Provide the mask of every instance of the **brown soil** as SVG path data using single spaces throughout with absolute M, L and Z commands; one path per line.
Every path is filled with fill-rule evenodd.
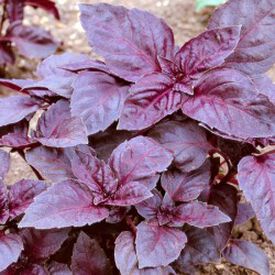
M 199 13 L 195 13 L 194 0 L 105 0 L 104 2 L 138 8 L 147 10 L 165 19 L 174 31 L 176 40 L 179 45 L 185 42 L 205 29 L 205 25 L 209 17 L 209 12 Z M 64 42 L 59 51 L 71 51 L 85 53 L 93 55 L 84 34 L 78 19 L 79 14 L 76 0 L 56 0 L 62 17 L 61 22 L 57 22 L 53 18 L 48 16 L 42 11 L 35 11 L 31 8 L 27 9 L 27 15 L 26 23 L 42 25 L 53 33 L 55 37 Z M 248 222 L 236 229 L 234 233 L 235 237 L 253 241 L 265 250 L 269 258 L 272 270 L 272 274 L 275 274 L 275 249 L 271 242 L 267 240 L 257 222 L 254 220 Z M 256 273 L 234 266 L 226 262 L 218 264 L 210 264 L 201 268 L 196 274 L 210 274 L 227 275 L 232 274 L 237 275 L 252 274 Z M 35 178 L 34 174 L 19 156 L 13 153 L 12 156 L 12 168 L 6 180 L 7 184 L 11 184 L 22 177 L 29 178 Z M 8 68 L 8 76 L 16 78 L 30 77 L 36 65 L 36 61 L 31 62 L 24 59 L 20 59 L 15 66 Z M 269 73 L 275 82 L 275 67 Z M 80 2 L 91 3 L 98 3 L 101 1 L 89 0 Z

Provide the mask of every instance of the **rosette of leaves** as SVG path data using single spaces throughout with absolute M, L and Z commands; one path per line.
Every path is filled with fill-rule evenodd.
M 24 17 L 24 9 L 26 6 L 30 6 L 34 8 L 40 8 L 53 15 L 56 19 L 60 19 L 59 13 L 54 1 L 48 0 L 0 0 L 0 7 L 2 10 L 0 20 L 0 65 L 2 66 L 14 63 L 15 59 L 14 46 L 16 47 L 19 54 L 29 58 L 44 58 L 52 54 L 56 51 L 58 44 L 49 32 L 37 26 L 29 26 L 23 23 Z
M 45 180 L 50 184 L 24 207 L 16 222 L 10 223 L 6 186 L 1 192 L 4 237 L 19 233 L 17 250 L 10 249 L 7 255 L 13 255 L 0 264 L 2 271 L 22 265 L 21 252 L 25 244 L 20 232 L 29 229 L 46 232 L 71 228 L 65 242 L 38 261 L 28 256 L 27 265 L 39 265 L 55 274 L 59 268 L 62 272 L 77 274 L 174 274 L 178 271 L 193 274 L 200 265 L 212 262 L 218 263 L 222 257 L 233 263 L 263 274 L 270 274 L 268 259 L 260 248 L 244 239 L 233 239 L 232 229 L 256 215 L 266 236 L 274 242 L 275 158 L 274 149 L 263 149 L 268 145 L 274 145 L 275 127 L 274 85 L 265 73 L 271 68 L 275 59 L 274 0 L 231 0 L 214 12 L 206 31 L 179 47 L 175 44 L 172 30 L 164 21 L 144 11 L 105 4 L 80 5 L 81 21 L 93 50 L 103 57 L 104 61 L 92 60 L 87 55 L 67 53 L 49 57 L 38 66 L 35 79 L 1 79 L 0 83 L 18 93 L 0 99 L 0 144 L 20 154 L 37 175 L 39 182 Z M 8 166 L 6 160 L 1 160 L 3 169 Z M 242 193 L 248 202 L 239 201 Z

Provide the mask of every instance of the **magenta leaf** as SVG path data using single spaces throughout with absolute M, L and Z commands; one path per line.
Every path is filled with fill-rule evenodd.
M 242 203 L 239 203 L 238 206 L 237 214 L 235 218 L 234 225 L 240 225 L 253 218 L 254 216 L 255 218 L 255 213 L 250 203 L 246 202 Z
M 72 155 L 71 162 L 72 171 L 74 175 L 77 179 L 85 184 L 95 196 L 93 201 L 96 205 L 102 202 L 106 202 L 113 193 L 117 190 L 118 186 L 118 182 L 113 173 L 111 169 L 107 164 L 100 160 L 93 154 L 90 152 L 84 152 L 80 150 L 76 149 L 74 154 Z
M 211 187 L 208 199 L 208 203 L 216 206 L 231 219 L 231 221 L 211 228 L 207 228 L 208 232 L 212 234 L 215 240 L 215 244 L 220 251 L 222 251 L 231 237 L 232 230 L 234 225 L 234 221 L 236 217 L 237 213 L 237 204 L 239 199 L 236 188 L 228 184 L 218 184 Z
M 3 126 L 15 123 L 21 120 L 30 114 L 31 114 L 38 110 L 40 106 L 40 102 L 31 98 L 32 97 L 20 95 L 14 95 L 16 96 L 12 96 L 1 98 L 0 101 L 0 127 Z
M 33 261 L 39 261 L 47 259 L 48 257 L 52 255 L 59 250 L 64 241 L 67 239 L 69 230 L 65 229 L 40 230 L 30 229 L 24 229 L 19 233 L 22 239 L 24 244 L 24 254 L 28 257 Z
M 71 169 L 71 165 L 69 155 L 69 150 L 71 150 L 67 148 L 63 149 L 56 149 L 42 146 L 26 151 L 26 159 L 29 165 L 33 166 L 44 178 L 52 181 L 57 182 L 74 177 L 73 173 Z
M 0 150 L 0 180 L 3 180 L 8 172 L 10 168 L 10 154 L 2 150 Z
M 111 168 L 114 172 L 119 181 L 120 185 L 126 185 L 130 183 L 143 183 L 147 188 L 152 189 L 155 187 L 156 181 L 156 174 L 165 170 L 170 164 L 172 160 L 172 156 L 167 150 L 162 147 L 152 139 L 147 137 L 139 136 L 122 143 L 114 150 L 109 160 L 109 164 Z
M 177 53 L 175 58 L 180 70 L 183 74 L 183 76 L 178 82 L 186 86 L 187 93 L 192 95 L 193 85 L 193 81 L 200 76 L 203 72 L 220 65 L 224 63 L 225 58 L 229 56 L 234 50 L 237 45 L 238 44 L 241 26 L 236 26 L 228 27 L 223 28 L 219 28 L 207 31 L 192 39 L 182 46 L 182 47 Z
M 92 203 L 93 199 L 92 195 L 88 190 L 83 188 L 80 184 L 72 180 L 68 180 L 56 184 L 52 186 L 46 191 L 37 196 L 35 200 L 25 212 L 25 215 L 20 223 L 20 227 L 34 227 L 38 229 L 43 229 L 60 228 L 72 226 L 77 226 L 75 227 L 83 226 L 87 224 L 89 225 L 100 221 L 104 219 L 108 216 L 108 211 L 105 207 L 95 206 Z
M 177 207 L 178 211 L 178 216 L 177 218 L 181 221 L 189 224 L 196 227 L 200 228 L 211 227 L 220 224 L 228 222 L 232 221 L 231 220 L 227 215 L 220 211 L 218 207 L 211 205 L 207 205 L 206 203 L 195 201 L 184 204 L 183 204 Z
M 161 19 L 155 17 L 149 13 L 135 9 L 129 10 L 121 6 L 114 6 L 106 4 L 88 5 L 80 5 L 81 17 L 81 23 L 87 34 L 90 44 L 97 53 L 103 56 L 109 68 L 119 76 L 130 81 L 135 81 L 144 75 L 160 70 L 159 64 L 157 58 L 159 56 L 170 58 L 173 56 L 174 48 L 174 39 L 172 31 Z M 92 29 L 90 26 L 94 26 Z
M 60 18 L 59 12 L 54 1 L 48 0 L 25 0 L 26 4 L 43 9 L 49 13 L 53 14 L 55 18 L 59 20 Z
M 0 272 L 4 270 L 11 264 L 17 261 L 23 249 L 23 244 L 21 239 L 19 235 L 10 233 L 6 235 L 1 232 L 0 233 L 0 256 L 1 254 L 0 263 Z
M 220 256 L 220 250 L 216 247 L 215 240 L 212 234 L 210 234 L 207 230 L 203 229 L 196 228 L 190 227 L 186 232 L 187 237 L 188 241 L 186 245 L 181 254 L 175 263 L 176 268 L 181 272 L 192 274 L 196 271 L 196 266 L 202 264 L 211 263 L 215 263 L 219 262 Z
M 232 0 L 227 2 L 224 6 L 215 11 L 210 21 L 208 28 L 210 29 L 220 27 L 224 27 L 232 25 L 242 25 L 240 40 L 234 52 L 226 59 L 226 65 L 243 71 L 249 74 L 254 75 L 266 72 L 273 64 L 275 60 L 275 43 L 274 45 L 275 32 L 273 23 L 274 19 L 275 2 L 271 0 L 265 0 L 261 1 L 255 0 Z
M 130 181 L 130 174 L 126 181 L 115 174 L 109 166 L 95 157 L 93 154 L 76 150 L 76 152 L 72 159 L 72 170 L 76 178 L 87 185 L 94 195 L 94 204 L 104 203 L 109 205 L 124 206 L 135 204 L 151 196 L 150 191 L 146 185 L 148 180 L 141 178 L 141 182 L 137 181 Z M 155 184 L 155 178 L 153 174 L 150 179 L 150 181 Z
M 72 261 L 71 267 L 73 274 L 85 275 L 88 274 L 96 274 L 100 275 L 111 274 L 110 263 L 104 251 L 99 244 L 95 239 L 91 239 L 88 235 L 83 232 L 80 232 L 76 243 L 73 250 Z
M 45 183 L 46 182 L 35 180 L 27 180 L 23 179 L 11 186 L 9 190 L 9 206 L 10 218 L 12 219 L 24 213 L 24 212 L 33 201 L 35 197 L 41 193 L 41 192 L 45 191 L 47 187 Z
M 114 253 L 115 257 L 115 263 L 121 274 L 145 275 L 174 275 L 175 273 L 173 269 L 169 266 L 152 268 L 148 268 L 138 269 L 138 262 L 134 242 L 134 237 L 131 232 L 123 231 L 117 238 L 115 242 L 115 249 Z
M 137 226 L 136 247 L 139 268 L 150 267 L 165 266 L 177 259 L 181 251 L 184 247 L 187 240 L 185 233 L 180 230 L 175 228 L 163 227 L 155 223 L 142 222 Z
M 19 53 L 27 57 L 44 58 L 56 51 L 58 44 L 53 39 L 49 32 L 46 31 L 37 27 L 29 26 L 25 26 L 21 24 L 22 23 L 17 21 L 12 24 L 9 28 L 7 32 L 7 39 L 8 39 L 15 43 L 19 51 Z
M 269 261 L 266 255 L 263 250 L 256 245 L 248 241 L 243 240 L 239 240 L 231 240 L 227 247 L 224 249 L 223 254 L 226 260 L 234 264 L 239 265 L 257 272 L 262 275 L 267 275 L 271 274 L 269 263 Z
M 221 68 L 206 73 L 198 85 L 195 89 L 195 95 L 187 99 L 183 104 L 182 109 L 183 113 L 206 124 L 212 129 L 216 129 L 226 134 L 244 139 L 253 138 L 269 137 L 275 135 L 275 125 L 274 120 L 275 110 L 274 105 L 270 102 L 266 96 L 258 94 L 253 85 L 246 76 L 235 70 L 225 68 Z
M 69 147 L 74 146 L 80 144 L 87 144 L 88 142 L 86 128 L 81 119 L 72 115 L 71 117 L 69 103 L 64 100 L 60 100 L 49 108 L 46 112 L 42 114 L 41 118 L 39 119 L 37 129 L 35 133 L 36 139 L 44 145 L 51 147 Z
M 103 72 L 84 72 L 77 77 L 73 84 L 73 89 L 74 89 L 71 101 L 71 105 L 72 115 L 81 117 L 86 125 L 87 126 L 88 134 L 93 134 L 100 131 L 103 131 L 119 118 L 129 87 L 128 85 Z M 96 101 L 96 109 L 94 104 Z
M 241 190 L 243 190 L 246 199 L 250 202 L 263 229 L 268 238 L 275 244 L 275 226 L 274 222 L 275 208 L 275 186 L 274 188 L 275 180 L 275 175 L 274 171 L 275 163 L 275 153 L 270 153 L 258 157 L 254 156 L 245 157 L 241 161 L 238 166 L 238 178 Z
M 166 116 L 175 112 L 181 107 L 184 97 L 183 93 L 173 89 L 173 83 L 169 76 L 161 73 L 153 73 L 145 76 L 130 88 L 130 93 L 125 102 L 119 122 L 118 129 L 133 130 L 140 130 L 151 126 L 159 121 Z
M 210 162 L 207 160 L 200 168 L 188 173 L 175 169 L 170 170 L 166 172 L 162 175 L 161 182 L 162 186 L 164 189 L 174 201 L 187 202 L 198 198 L 201 192 L 209 185 L 210 175 Z
M 199 168 L 204 162 L 207 156 L 208 152 L 211 148 L 211 145 L 207 142 L 206 135 L 205 131 L 194 122 L 189 120 L 184 121 L 170 121 L 162 122 L 158 124 L 149 132 L 149 136 L 157 140 L 160 144 L 173 153 L 175 166 L 182 170 L 184 172 L 188 172 L 195 169 Z
M 24 0 L 8 0 L 6 5 L 6 9 L 9 21 L 12 23 L 15 21 L 22 21 L 24 17 Z

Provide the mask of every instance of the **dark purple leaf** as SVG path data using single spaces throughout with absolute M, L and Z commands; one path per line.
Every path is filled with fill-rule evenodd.
M 41 118 L 39 119 L 37 129 L 35 133 L 36 139 L 44 145 L 52 147 L 69 147 L 74 146 L 80 144 L 87 144 L 88 142 L 86 128 L 81 119 L 70 114 L 70 110 L 69 103 L 64 100 L 60 100 L 49 108 L 46 112 L 42 114 Z
M 31 264 L 29 265 L 22 270 L 21 269 L 20 275 L 31 275 L 29 274 L 38 275 L 48 275 L 47 271 L 44 266 L 37 264 Z
M 171 275 L 175 274 L 174 270 L 169 266 L 164 267 L 148 268 L 138 269 L 138 262 L 134 242 L 134 237 L 131 232 L 123 231 L 117 238 L 115 242 L 115 249 L 114 253 L 115 257 L 115 263 L 121 274 L 141 275 Z
M 137 226 L 136 247 L 139 268 L 150 267 L 165 266 L 177 259 L 181 251 L 184 247 L 187 240 L 185 233 L 178 229 L 160 226 L 156 223 L 150 223 L 142 222 Z
M 227 223 L 221 224 L 212 228 L 207 228 L 208 232 L 212 234 L 215 240 L 216 245 L 221 252 L 226 245 L 230 238 L 234 223 L 235 218 L 237 214 L 237 204 L 239 199 L 237 193 L 237 189 L 229 184 L 219 184 L 217 185 L 213 185 L 210 190 L 209 198 L 208 199 L 208 203 L 216 206 L 232 220 Z
M 253 156 L 246 157 L 242 159 L 238 166 L 238 178 L 241 190 L 243 190 L 246 199 L 250 202 L 263 229 L 268 238 L 275 244 L 275 225 L 274 221 L 275 209 L 275 175 L 274 171 L 275 163 L 275 153 L 270 153 L 259 157 Z
M 24 213 L 24 212 L 33 201 L 35 197 L 41 193 L 41 192 L 45 191 L 47 187 L 45 183 L 46 182 L 35 180 L 26 180 L 24 179 L 19 181 L 10 187 L 9 192 L 9 204 L 10 218 L 12 219 Z
M 48 0 L 25 0 L 26 4 L 43 9 L 49 13 L 53 14 L 56 19 L 59 20 L 60 18 L 59 12 L 54 1 Z
M 180 109 L 185 95 L 181 92 L 174 90 L 172 81 L 169 76 L 161 73 L 153 73 L 145 76 L 130 88 L 130 93 L 125 102 L 119 122 L 118 129 L 133 130 L 140 130 L 151 126 L 159 121 L 166 116 L 171 114 Z
M 111 224 L 115 224 L 121 222 L 126 216 L 129 211 L 130 211 L 131 207 L 124 207 L 114 206 L 109 209 L 109 215 L 106 219 L 106 222 Z
M 250 203 L 246 202 L 242 203 L 239 203 L 238 206 L 237 214 L 235 220 L 234 225 L 239 225 L 244 223 L 254 217 L 255 217 L 255 213 Z
M 172 199 L 175 201 L 187 202 L 198 198 L 201 192 L 209 185 L 210 175 L 210 162 L 207 160 L 200 168 L 188 173 L 186 173 L 176 169 L 167 171 L 162 175 L 161 182 L 162 186 Z
M 8 192 L 6 187 L 3 181 L 0 178 L 0 224 L 5 224 L 9 218 L 9 213 L 8 202 L 9 204 L 8 197 Z
M 14 95 L 16 96 L 12 96 L 1 98 L 0 101 L 0 127 L 3 126 L 15 123 L 21 120 L 30 114 L 33 113 L 39 109 L 39 101 L 35 100 L 28 96 L 18 95 Z
M 266 255 L 263 250 L 262 250 L 256 245 L 250 242 L 243 240 L 231 240 L 230 242 L 223 252 L 223 256 L 224 256 L 226 260 L 234 264 L 239 265 L 257 272 L 262 275 L 267 275 L 271 274 L 269 263 L 269 261 Z
M 112 152 L 118 145 L 122 143 L 126 140 L 131 138 L 133 135 L 133 133 L 126 131 L 117 131 L 111 127 L 106 130 L 97 134 L 91 136 L 90 141 L 91 139 L 91 143 L 97 154 L 97 156 L 107 162 Z
M 47 230 L 23 229 L 20 233 L 24 244 L 24 255 L 28 257 L 33 261 L 38 261 L 45 260 L 59 250 L 64 241 L 67 239 L 69 230 L 66 229 L 58 230 L 57 229 Z
M 174 162 L 175 166 L 185 172 L 188 172 L 195 169 L 199 168 L 204 162 L 207 156 L 208 152 L 211 148 L 211 145 L 207 142 L 206 135 L 205 131 L 194 122 L 189 120 L 180 122 L 178 121 L 170 121 L 162 122 L 158 124 L 150 131 L 148 135 L 156 140 L 163 146 L 168 150 L 172 152 L 174 156 Z
M 227 58 L 226 62 L 228 66 L 241 70 L 249 74 L 253 75 L 266 72 L 273 64 L 275 60 L 275 45 L 274 41 L 275 35 L 274 21 L 275 11 L 275 2 L 272 0 L 264 0 L 260 1 L 256 0 L 231 0 L 217 10 L 216 10 L 211 19 L 208 27 L 209 29 L 221 27 L 226 27 L 232 25 L 242 25 L 240 40 L 237 47 L 234 52 Z
M 15 43 L 18 49 L 19 53 L 27 57 L 42 58 L 46 57 L 56 51 L 58 44 L 54 40 L 50 33 L 44 30 L 37 27 L 29 26 L 25 26 L 21 24 L 21 22 L 16 21 L 10 26 L 7 32 L 7 39 Z
M 12 48 L 9 42 L 4 41 L 0 41 L 0 65 L 13 64 L 15 62 L 15 58 L 14 54 L 12 50 Z
M 172 31 L 162 20 L 146 12 L 135 9 L 129 10 L 121 6 L 114 6 L 106 4 L 91 5 L 83 4 L 80 6 L 81 16 L 81 22 L 83 27 L 86 31 L 90 44 L 96 52 L 104 57 L 107 64 L 118 76 L 130 81 L 135 81 L 144 75 L 160 70 L 159 64 L 157 58 L 159 56 L 171 58 L 174 52 L 174 39 Z
M 195 201 L 194 202 L 190 202 L 186 204 L 183 204 L 177 207 L 177 215 L 178 213 L 177 219 L 183 223 L 187 223 L 193 226 L 200 228 L 211 227 L 220 224 L 230 222 L 231 220 L 229 217 L 219 210 L 219 208 L 215 206 L 206 204 L 206 203 Z
M 66 179 L 73 178 L 74 176 L 71 170 L 71 167 L 69 155 L 69 149 L 57 149 L 42 146 L 26 151 L 26 159 L 29 165 L 33 166 L 44 178 L 50 180 L 54 182 L 58 182 Z
M 73 250 L 72 261 L 71 267 L 73 274 L 85 275 L 90 274 L 95 274 L 100 275 L 111 274 L 111 268 L 109 260 L 106 256 L 105 252 L 100 246 L 96 240 L 91 238 L 83 232 L 80 232 L 79 236 Z
M 4 270 L 11 264 L 17 261 L 23 249 L 23 244 L 21 239 L 19 235 L 15 234 L 11 234 L 11 233 L 6 235 L 1 232 L 0 233 L 0 256 L 1 254 L 0 263 L 0 272 Z
M 172 156 L 167 150 L 162 147 L 152 139 L 147 137 L 139 136 L 122 143 L 114 150 L 109 160 L 109 164 L 118 179 L 121 186 L 124 185 L 124 186 L 130 183 L 138 183 L 143 184 L 150 189 L 154 189 L 156 182 L 156 174 L 165 170 L 170 164 L 172 160 Z
M 0 180 L 3 180 L 8 172 L 10 168 L 10 154 L 2 150 L 0 150 Z
M 28 121 L 24 120 L 12 125 L 10 125 L 11 130 L 6 134 L 2 135 L 0 139 L 0 146 L 5 146 L 13 148 L 23 148 L 32 144 L 36 142 L 28 135 Z
M 230 27 L 226 26 L 225 28 L 219 28 L 207 31 L 192 39 L 182 46 L 182 48 L 177 52 L 176 57 L 176 64 L 178 64 L 180 72 L 184 75 L 178 80 L 178 85 L 180 85 L 182 91 L 188 94 L 193 94 L 193 81 L 200 76 L 203 72 L 220 65 L 224 62 L 225 58 L 229 56 L 234 50 L 238 43 L 239 39 L 241 26 L 234 26 Z
M 70 180 L 55 184 L 46 191 L 37 196 L 36 199 L 26 211 L 24 217 L 20 223 L 20 227 L 34 227 L 38 229 L 43 229 L 60 228 L 72 226 L 83 226 L 87 224 L 89 225 L 100 221 L 104 219 L 108 216 L 108 211 L 105 207 L 95 206 L 92 204 L 93 198 L 90 192 L 86 189 L 82 188 L 80 184 L 74 181 Z
M 24 0 L 8 0 L 7 3 L 6 9 L 7 13 L 10 23 L 12 23 L 15 21 L 22 21 L 24 16 Z
M 255 147 L 253 143 L 242 142 L 218 137 L 217 140 L 217 146 L 224 156 L 225 156 L 231 161 L 232 165 L 236 167 L 241 159 L 245 156 L 250 155 L 254 153 L 257 153 L 257 149 Z
M 181 254 L 175 263 L 176 268 L 181 272 L 190 274 L 194 274 L 196 270 L 196 266 L 202 264 L 211 263 L 209 262 L 215 263 L 219 262 L 220 256 L 220 250 L 216 247 L 215 240 L 212 234 L 210 234 L 207 230 L 203 229 L 196 228 L 190 227 L 186 232 L 187 237 L 188 241 L 186 245 Z
M 210 127 L 232 136 L 238 137 L 244 139 L 275 136 L 275 125 L 274 121 L 275 111 L 274 105 L 270 102 L 266 96 L 258 94 L 253 85 L 246 76 L 235 70 L 224 68 L 220 68 L 205 74 L 196 88 L 194 96 L 187 99 L 183 104 L 182 109 L 183 113 L 191 117 L 204 123 Z
M 113 77 L 103 72 L 84 72 L 77 77 L 73 84 L 73 89 L 74 89 L 71 101 L 71 105 L 72 115 L 81 117 L 86 125 L 89 135 L 104 130 L 111 125 L 114 121 L 118 120 L 129 88 L 129 86 L 122 82 L 117 80 Z M 94 107 L 96 102 L 96 108 Z

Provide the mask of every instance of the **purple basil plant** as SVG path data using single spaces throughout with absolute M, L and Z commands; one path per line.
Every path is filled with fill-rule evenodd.
M 50 0 L 0 0 L 0 9 L 2 9 L 0 19 L 0 66 L 3 66 L 7 64 L 11 64 L 15 62 L 15 54 L 13 45 L 15 45 L 19 53 L 24 56 L 32 58 L 44 58 L 54 53 L 58 45 L 50 33 L 36 26 L 29 26 L 23 23 L 24 17 L 24 7 L 29 6 L 36 8 L 40 8 L 53 15 L 56 19 L 60 19 L 58 10 L 54 2 Z
M 272 146 L 275 142 L 275 86 L 265 73 L 271 68 L 275 60 L 275 2 L 271 0 L 230 0 L 214 12 L 206 31 L 179 47 L 175 43 L 172 30 L 164 21 L 144 11 L 105 4 L 80 4 L 81 22 L 92 48 L 105 61 L 93 60 L 82 54 L 65 53 L 48 57 L 38 66 L 35 79 L 1 79 L 0 83 L 14 91 L 13 95 L 0 98 L 0 145 L 20 154 L 37 176 L 36 180 L 23 179 L 11 186 L 6 186 L 3 181 L 9 169 L 9 154 L 5 148 L 0 154 L 0 274 L 76 274 L 80 275 L 99 274 L 145 275 L 192 274 L 203 264 L 220 262 L 222 258 L 264 275 L 271 274 L 267 257 L 258 246 L 243 239 L 234 239 L 232 231 L 237 226 L 256 216 L 266 236 L 275 244 L 275 152 Z

